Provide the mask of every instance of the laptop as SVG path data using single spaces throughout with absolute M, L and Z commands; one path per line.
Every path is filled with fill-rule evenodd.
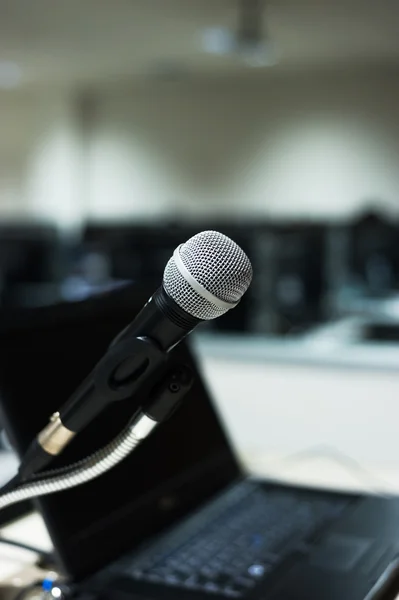
M 399 548 L 399 499 L 337 493 L 291 486 L 250 477 L 241 466 L 188 345 L 184 342 L 174 349 L 171 360 L 191 365 L 196 374 L 194 386 L 180 409 L 127 459 L 102 477 L 80 487 L 35 500 L 35 506 L 43 515 L 55 548 L 58 564 L 69 580 L 96 598 L 147 600 L 161 598 L 179 600 L 238 598 L 262 600 L 364 600 L 396 559 Z M 111 340 L 133 317 L 150 295 L 148 290 L 130 286 L 80 302 L 36 309 L 22 309 L 0 314 L 0 392 L 3 421 L 17 453 L 22 454 L 35 434 L 66 399 L 106 350 Z M 60 466 L 81 458 L 106 443 L 119 432 L 132 412 L 132 404 L 121 404 L 111 407 L 86 429 L 53 464 Z

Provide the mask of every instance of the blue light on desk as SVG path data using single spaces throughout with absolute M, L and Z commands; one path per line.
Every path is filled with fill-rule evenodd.
M 44 579 L 42 583 L 42 587 L 43 591 L 47 592 L 51 592 L 54 582 L 54 580 L 49 578 L 45 579 Z

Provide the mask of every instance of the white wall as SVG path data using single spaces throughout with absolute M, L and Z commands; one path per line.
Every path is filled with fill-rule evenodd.
M 46 217 L 66 226 L 78 223 L 87 215 L 97 218 L 151 217 L 164 214 L 190 216 L 225 213 L 252 217 L 257 214 L 285 217 L 341 218 L 373 202 L 390 212 L 399 212 L 399 120 L 396 115 L 399 102 L 399 82 L 392 74 L 342 73 L 333 75 L 285 75 L 235 81 L 215 81 L 168 83 L 157 82 L 98 91 L 92 98 L 95 108 L 88 129 L 82 119 L 77 96 L 62 92 L 43 90 L 35 93 L 1 92 L 0 97 L 0 218 L 32 216 Z
M 165 212 L 193 214 L 226 212 L 246 215 L 250 212 L 278 216 L 306 216 L 338 218 L 352 213 L 374 200 L 388 211 L 399 212 L 399 121 L 396 114 L 399 101 L 399 81 L 390 74 L 357 74 L 344 73 L 332 75 L 291 75 L 230 83 L 226 81 L 167 83 L 157 83 L 99 93 L 88 160 L 89 215 L 100 218 L 137 216 L 146 217 Z
M 85 206 L 83 197 L 84 171 L 83 130 L 75 97 L 64 92 L 47 95 L 45 102 L 39 105 L 36 114 L 35 142 L 31 149 L 26 174 L 26 195 L 27 201 L 37 218 L 52 221 L 62 227 L 67 228 L 79 225 L 85 213 Z
M 84 212 L 84 205 L 82 199 L 83 158 L 80 121 L 74 97 L 64 91 L 41 90 L 33 92 L 16 91 L 10 92 L 6 91 L 0 92 L 0 219 L 23 220 L 34 218 L 40 220 L 47 220 L 66 227 L 79 223 Z
M 35 103 L 28 97 L 10 92 L 6 93 L 2 92 L 0 96 L 0 220 L 23 217 L 29 210 L 29 205 L 25 193 L 24 184 L 29 152 L 34 142 L 35 110 Z

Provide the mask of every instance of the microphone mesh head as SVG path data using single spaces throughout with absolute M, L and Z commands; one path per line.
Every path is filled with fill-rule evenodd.
M 252 277 L 252 267 L 249 259 L 242 249 L 228 237 L 216 231 L 204 231 L 192 237 L 177 249 L 184 266 L 194 280 L 209 293 L 225 303 L 230 303 L 232 308 L 241 298 L 250 285 Z M 200 288 L 195 289 L 176 263 L 173 255 L 167 264 L 164 272 L 163 285 L 167 293 L 181 308 L 194 317 L 205 320 L 214 319 L 228 311 L 229 307 L 219 305 L 203 295 Z

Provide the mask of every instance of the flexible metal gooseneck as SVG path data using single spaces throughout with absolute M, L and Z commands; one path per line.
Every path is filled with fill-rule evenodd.
M 100 476 L 114 467 L 130 454 L 154 429 L 159 424 L 142 412 L 141 414 L 107 445 L 86 458 L 67 467 L 41 473 L 27 481 L 16 485 L 15 489 L 7 490 L 2 495 L 0 489 L 0 510 L 12 504 L 31 498 L 69 489 L 83 484 Z

